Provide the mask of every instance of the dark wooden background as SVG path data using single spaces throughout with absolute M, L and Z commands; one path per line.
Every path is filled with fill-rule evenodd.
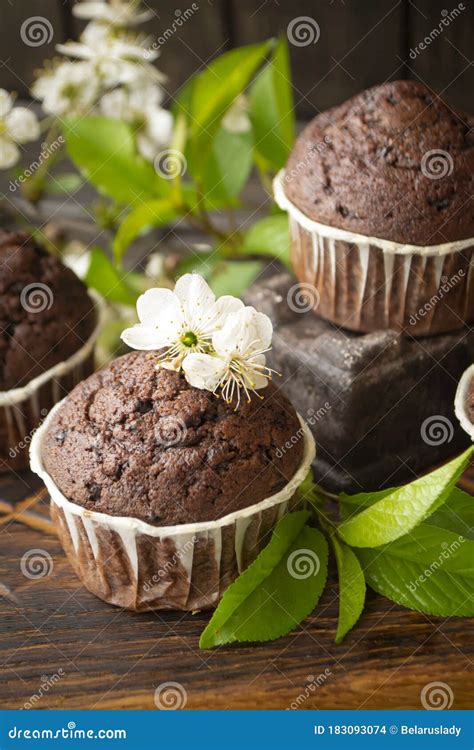
M 472 40 L 474 28 L 474 2 L 467 0 L 460 4 L 464 9 L 427 48 L 412 59 L 410 52 L 439 25 L 441 18 L 459 5 L 456 0 L 199 0 L 194 5 L 199 7 L 191 16 L 163 45 L 159 66 L 168 76 L 167 90 L 171 97 L 191 74 L 200 69 L 213 57 L 226 49 L 287 32 L 288 24 L 295 18 L 308 16 L 318 24 L 320 31 L 318 43 L 300 47 L 291 45 L 295 100 L 299 117 L 309 117 L 367 87 L 388 79 L 407 78 L 419 79 L 441 94 L 452 104 L 470 110 L 474 84 L 474 71 L 472 57 Z M 34 69 L 54 54 L 54 45 L 67 38 L 76 37 L 83 25 L 71 15 L 73 0 L 3 0 L 0 24 L 0 86 L 17 91 L 22 98 L 27 95 Z M 155 39 L 171 28 L 175 19 L 194 4 L 189 0 L 148 0 L 143 4 L 155 11 L 155 17 L 143 27 Z M 21 23 L 31 16 L 43 16 L 51 22 L 54 33 L 51 43 L 29 48 L 20 40 Z

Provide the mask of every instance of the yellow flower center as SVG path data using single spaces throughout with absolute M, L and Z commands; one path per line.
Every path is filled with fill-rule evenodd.
M 184 333 L 180 338 L 181 343 L 185 346 L 188 347 L 194 347 L 198 342 L 197 336 L 191 331 L 187 331 L 189 332 Z

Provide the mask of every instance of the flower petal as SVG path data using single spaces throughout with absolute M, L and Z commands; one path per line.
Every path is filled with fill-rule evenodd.
M 215 390 L 226 368 L 226 363 L 220 358 L 205 354 L 193 353 L 186 356 L 181 365 L 188 383 L 194 387 L 211 391 Z
M 253 325 L 255 326 L 256 334 L 262 344 L 257 348 L 263 348 L 265 349 L 271 346 L 273 331 L 273 325 L 270 318 L 266 315 L 264 313 L 258 312 L 252 307 L 248 307 L 249 310 L 253 311 Z
M 250 376 L 253 382 L 253 389 L 258 390 L 262 389 L 268 386 L 269 378 L 260 373 L 255 371 L 251 371 Z
M 146 133 L 149 138 L 158 146 L 163 146 L 169 143 L 172 137 L 173 123 L 173 117 L 170 112 L 160 107 L 149 107 L 146 113 L 147 118 Z
M 138 350 L 157 350 L 169 345 L 169 342 L 162 339 L 159 332 L 155 328 L 140 324 L 138 324 L 130 328 L 124 330 L 121 335 L 121 338 L 130 348 Z
M 224 324 L 227 318 L 231 313 L 235 313 L 244 308 L 244 303 L 239 299 L 230 295 L 224 295 L 217 299 L 214 305 L 214 308 L 212 312 L 212 321 L 216 328 L 221 328 Z
M 67 41 L 65 44 L 56 44 L 56 51 L 63 55 L 80 59 L 90 59 L 93 57 L 93 53 L 91 49 L 86 45 L 76 42 L 71 41 Z
M 100 101 L 100 106 L 101 110 L 106 117 L 117 119 L 127 119 L 127 116 L 129 107 L 129 103 L 127 95 L 124 89 L 118 88 L 103 95 Z
M 40 127 L 36 116 L 34 112 L 24 107 L 17 107 L 12 109 L 5 119 L 6 128 L 9 135 L 16 143 L 24 143 L 36 140 L 40 135 Z
M 212 339 L 213 345 L 216 351 L 222 356 L 230 356 L 237 353 L 244 354 L 248 351 L 251 345 L 253 350 L 261 348 L 254 322 L 255 312 L 252 308 L 245 307 L 236 312 L 229 314 L 222 329 L 215 332 Z
M 148 290 L 138 298 L 137 305 L 137 311 L 140 322 L 146 325 L 162 327 L 161 322 L 166 321 L 167 325 L 173 326 L 175 331 L 182 324 L 183 320 L 182 312 L 180 303 L 175 293 L 169 289 L 163 288 L 154 288 Z
M 0 118 L 4 118 L 11 110 L 13 105 L 13 98 L 9 92 L 4 89 L 0 89 Z
M 175 289 L 175 293 L 178 297 L 182 305 L 186 322 L 192 329 L 200 328 L 200 326 L 209 316 L 209 311 L 215 300 L 215 296 L 207 283 L 202 276 L 196 273 L 189 273 L 184 275 L 176 282 Z
M 20 156 L 19 150 L 15 143 L 7 136 L 0 136 L 0 169 L 8 169 L 16 164 Z

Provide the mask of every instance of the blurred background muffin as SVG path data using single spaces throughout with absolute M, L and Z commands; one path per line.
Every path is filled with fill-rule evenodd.
M 93 347 L 98 318 L 96 303 L 82 282 L 54 256 L 39 246 L 35 240 L 27 234 L 2 231 L 0 235 L 0 471 L 22 468 L 26 465 L 25 443 L 28 444 L 32 431 L 54 403 L 61 399 L 70 389 L 93 369 Z

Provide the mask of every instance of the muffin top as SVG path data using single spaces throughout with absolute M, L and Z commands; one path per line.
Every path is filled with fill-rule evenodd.
M 64 266 L 58 258 L 45 251 L 28 234 L 0 231 L 0 392 L 22 386 L 60 362 L 69 358 L 85 343 L 94 330 L 96 319 L 94 308 L 85 286 L 72 271 Z
M 423 85 L 414 81 L 397 81 L 374 87 L 317 116 L 302 132 L 287 163 L 284 190 L 289 199 L 308 217 L 320 223 L 368 236 L 422 246 L 437 244 L 474 237 L 474 117 L 460 112 L 455 112 Z
M 66 399 L 48 427 L 43 448 L 43 461 L 46 469 L 64 495 L 71 501 L 88 509 L 116 516 L 131 516 L 157 526 L 216 520 L 228 514 L 259 502 L 282 489 L 294 475 L 302 460 L 303 446 L 300 423 L 294 409 L 284 395 L 271 383 L 262 391 L 263 399 L 253 394 L 250 403 L 243 399 L 237 410 L 209 391 L 192 387 L 181 373 L 156 367 L 157 353 L 140 351 L 125 355 L 77 386 Z

